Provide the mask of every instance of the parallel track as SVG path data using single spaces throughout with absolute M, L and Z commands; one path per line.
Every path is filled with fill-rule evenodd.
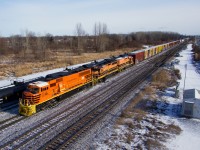
M 120 100 L 126 92 L 132 88 L 129 87 L 136 87 L 130 85 L 136 85 L 140 83 L 135 81 L 141 79 L 141 74 L 143 73 L 146 77 L 150 71 L 145 70 L 139 74 L 136 79 L 130 82 L 127 80 L 133 76 L 132 73 L 125 77 L 118 80 L 118 82 L 114 82 L 107 88 L 104 87 L 100 88 L 98 93 L 95 92 L 85 96 L 79 100 L 74 103 L 70 104 L 69 106 L 55 114 L 53 114 L 48 118 L 41 123 L 31 128 L 22 134 L 18 137 L 8 142 L 0 147 L 0 148 L 5 149 L 11 147 L 15 149 L 19 148 L 27 143 L 31 140 L 43 133 L 53 126 L 55 126 L 64 120 L 69 119 L 74 117 L 76 113 L 85 108 L 89 108 L 93 110 L 85 109 L 88 111 L 85 111 L 79 115 L 79 118 L 74 118 L 73 122 L 68 124 L 68 128 L 63 131 L 63 138 L 59 137 L 55 137 L 52 141 L 54 145 L 47 143 L 43 148 L 51 149 L 58 148 L 55 143 L 59 143 L 58 141 L 53 142 L 57 138 L 60 139 L 62 146 L 60 148 L 64 147 L 70 143 L 81 133 L 85 131 L 96 122 L 105 114 L 112 108 L 117 104 L 118 100 L 119 93 L 121 93 Z M 132 72 L 134 71 L 140 73 L 141 68 L 137 69 L 129 68 Z M 147 61 L 153 64 L 153 58 Z M 99 104 L 97 100 L 98 98 L 102 100 Z M 115 92 L 111 94 L 111 92 L 114 88 Z M 120 87 L 118 86 L 123 83 L 123 86 Z M 107 96 L 110 100 L 106 99 Z M 164 62 L 166 58 L 163 58 Z M 154 67 L 153 65 L 149 69 Z M 72 134 L 66 134 L 66 132 Z M 67 136 L 64 139 L 64 135 Z M 96 99 L 96 104 L 95 102 Z
M 0 122 L 0 131 L 5 129 L 6 128 L 19 122 L 25 119 L 27 117 L 23 116 L 14 116 L 12 117 L 7 119 Z
M 83 133 L 94 125 L 99 120 L 121 100 L 123 99 L 123 98 L 126 94 L 127 93 L 136 87 L 137 87 L 137 85 L 143 81 L 153 72 L 157 70 L 157 69 L 150 67 L 149 67 L 142 73 L 138 74 L 138 76 L 128 84 L 127 85 L 127 86 L 122 89 L 121 89 L 120 93 L 119 93 L 111 98 L 107 99 L 107 101 L 104 101 L 102 104 L 95 108 L 89 113 L 85 116 L 79 119 L 79 121 L 74 124 L 65 130 L 65 131 L 58 135 L 52 140 L 45 144 L 43 148 L 41 149 L 65 149 Z M 158 63 L 161 65 L 169 58 L 163 57 L 161 62 Z M 172 55 L 176 52 L 171 52 L 171 54 L 169 53 L 166 54 L 168 55 Z
M 105 101 L 101 104 L 94 108 L 88 113 L 83 117 L 79 119 L 80 120 L 69 127 L 62 133 L 57 136 L 52 140 L 47 143 L 43 148 L 44 149 L 49 149 L 47 150 L 54 149 L 64 149 L 71 143 L 75 140 L 76 140 L 79 135 L 84 132 L 97 122 L 99 120 L 109 111 L 121 100 L 122 100 L 126 93 L 127 93 L 132 90 L 133 86 L 134 87 L 134 89 L 137 84 L 135 79 L 134 81 L 130 82 L 129 83 L 126 87 L 123 87 L 118 94 L 116 94 Z M 141 75 L 140 78 L 138 75 L 137 79 L 141 79 Z M 142 73 L 147 73 L 146 71 Z
M 96 92 L 90 94 L 83 97 L 79 100 L 65 108 L 62 112 L 61 110 L 58 114 L 53 114 L 52 116 L 45 120 L 43 122 L 32 128 L 31 128 L 27 131 L 18 137 L 17 136 L 17 140 L 13 139 L 13 140 L 7 143 L 0 147 L 13 147 L 16 149 L 20 147 L 20 145 L 24 145 L 25 144 L 30 140 L 35 137 L 41 134 L 51 127 L 51 126 L 55 126 L 62 121 L 64 120 L 62 119 L 67 119 L 73 116 L 76 112 L 88 107 L 95 107 L 95 103 L 97 106 L 98 104 L 96 100 L 97 98 L 101 98 L 101 102 L 105 101 L 109 96 L 110 91 L 116 90 L 112 94 L 112 95 L 116 95 L 120 90 L 119 85 L 122 83 L 127 84 L 128 80 L 126 80 L 132 76 L 130 73 L 129 76 L 124 76 L 126 77 L 122 78 L 116 82 L 113 82 L 109 87 L 105 88 L 99 88 L 101 89 L 100 92 L 96 93 Z M 139 69 L 134 69 L 134 71 L 138 71 L 141 69 L 137 68 Z M 14 145 L 11 143 L 18 143 L 17 145 L 15 144 Z M 79 118 L 82 114 L 83 116 L 83 113 L 79 115 Z M 74 110 L 72 109 L 76 107 L 76 109 Z M 77 119 L 73 119 L 74 122 Z M 70 112 L 68 113 L 66 115 L 66 112 Z M 104 94 L 107 93 L 107 95 Z M 88 112 L 83 112 L 86 113 Z

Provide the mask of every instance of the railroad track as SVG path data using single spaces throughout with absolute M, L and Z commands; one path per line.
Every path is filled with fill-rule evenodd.
M 73 125 L 80 124 L 81 126 L 81 123 L 77 123 L 75 122 L 79 122 L 81 117 L 83 118 L 86 117 L 92 113 L 93 112 L 88 109 L 84 112 L 84 113 L 80 111 L 82 107 L 82 109 L 84 109 L 88 107 L 89 104 L 91 104 L 93 104 L 89 106 L 92 108 L 96 108 L 99 112 L 98 116 L 107 110 L 102 107 L 102 108 L 97 109 L 98 107 L 106 105 L 105 103 L 107 103 L 107 105 L 111 107 L 111 106 L 105 97 L 109 97 L 110 99 L 113 95 L 117 95 L 121 89 L 122 92 L 122 86 L 120 89 L 119 86 L 122 82 L 124 86 L 123 88 L 127 85 L 129 81 L 127 79 L 131 77 L 132 75 L 130 74 L 124 78 L 120 78 L 118 82 L 114 82 L 107 88 L 103 87 L 99 89 L 101 91 L 97 93 L 95 92 L 85 96 L 82 97 L 80 101 L 76 101 L 76 103 L 73 103 L 61 111 L 55 114 L 51 115 L 48 119 L 44 119 L 44 121 L 40 124 L 39 124 L 22 134 L 10 141 L 0 147 L 2 149 L 6 149 L 9 147 L 16 149 L 21 147 L 41 134 L 45 133 L 50 128 L 57 125 L 63 121 L 64 119 L 66 120 L 71 118 L 72 122 L 68 123 L 68 128 L 72 127 Z M 110 90 L 114 88 L 116 92 L 115 94 L 115 91 L 112 95 L 108 96 L 106 94 L 103 98 L 101 95 L 106 93 L 109 94 Z M 137 69 L 129 68 L 130 71 L 134 71 L 138 72 L 142 69 Z M 104 99 L 100 104 L 94 101 L 98 98 L 102 100 L 103 99 Z M 74 114 L 78 111 L 79 111 L 79 119 L 75 118 L 76 117 Z M 81 127 L 83 128 L 78 127 L 80 131 L 86 131 L 81 128 L 86 129 L 86 127 Z M 151 59 L 147 62 L 152 63 L 150 60 L 153 60 Z M 100 117 L 95 116 L 94 119 Z M 71 143 L 70 140 L 66 143 Z M 88 104 L 84 106 L 86 107 L 83 107 L 87 102 Z M 72 110 L 72 108 L 76 108 L 77 109 Z M 110 102 L 114 103 L 114 100 Z M 105 110 L 101 112 L 100 110 Z M 119 91 L 116 89 L 119 88 Z M 74 118 L 73 119 L 73 114 L 74 116 Z M 89 121 L 91 122 L 93 122 L 94 121 Z M 96 95 L 93 94 L 96 93 Z M 86 99 L 85 100 L 85 101 L 82 100 Z M 98 113 L 93 113 L 96 114 Z M 89 122 L 87 123 L 90 124 Z M 12 144 L 15 143 L 14 145 Z
M 86 105 L 90 105 L 90 107 L 95 107 L 95 103 L 97 106 L 98 104 L 96 100 L 98 98 L 100 98 L 102 103 L 104 101 L 110 96 L 108 96 L 110 91 L 108 90 L 115 90 L 115 92 L 113 92 L 113 95 L 117 94 L 120 90 L 118 87 L 121 82 L 124 82 L 126 85 L 125 81 L 128 82 L 127 78 L 129 78 L 129 76 L 125 76 L 127 77 L 125 78 L 120 79 L 118 82 L 113 82 L 111 87 L 106 88 L 102 88 L 100 92 L 94 94 L 94 93 L 88 95 L 83 97 L 83 98 L 75 103 L 71 106 L 68 107 L 64 110 L 58 114 L 53 116 L 47 120 L 44 121 L 40 124 L 34 127 L 35 128 L 30 128 L 30 130 L 24 133 L 11 141 L 10 141 L 2 146 L 1 147 L 1 148 L 6 147 L 11 147 L 16 149 L 20 147 L 28 142 L 35 137 L 43 133 L 49 129 L 51 127 L 56 125 L 65 119 L 66 120 L 70 119 L 70 116 L 72 119 L 72 115 L 76 113 L 75 112 L 82 110 L 80 109 L 85 109 L 84 107 L 89 107 Z M 73 122 L 70 122 L 71 124 L 77 120 L 74 117 Z M 75 107 L 76 106 L 76 109 L 72 110 L 71 109 Z M 85 104 L 82 102 L 84 102 L 83 99 L 85 99 Z M 80 116 L 83 115 L 82 113 L 78 115 Z M 71 113 L 66 113 L 66 111 L 68 111 Z M 106 97 L 105 94 L 105 93 L 107 93 Z M 18 144 L 13 144 L 13 143 L 17 143 Z M 77 104 L 78 105 L 80 106 L 77 107 Z M 84 112 L 87 113 L 89 112 Z M 65 113 L 64 115 L 62 114 Z M 57 116 L 57 120 L 56 118 Z
M 125 87 L 123 87 L 118 94 L 116 94 L 109 98 L 101 104 L 91 110 L 90 113 L 86 114 L 84 117 L 80 118 L 78 122 L 72 125 L 63 132 L 57 136 L 52 140 L 47 143 L 42 149 L 65 149 L 74 141 L 84 132 L 90 128 L 96 123 L 116 105 L 120 101 L 124 98 L 126 94 L 133 90 L 139 83 L 143 81 L 143 79 L 149 76 L 149 73 L 151 73 L 149 69 L 145 70 L 147 71 L 142 72 L 134 79 L 128 83 Z M 144 74 L 142 77 L 141 74 Z
M 137 84 L 135 79 L 134 81 L 130 82 L 128 86 L 124 87 L 120 91 L 119 93 L 114 95 L 115 96 L 110 97 L 105 101 L 101 104 L 94 108 L 88 113 L 83 117 L 79 119 L 79 121 L 73 124 L 69 127 L 63 132 L 57 136 L 52 140 L 45 144 L 45 146 L 41 148 L 43 149 L 49 149 L 47 150 L 56 149 L 66 149 L 68 145 L 77 139 L 80 135 L 81 134 L 87 130 L 93 125 L 99 121 L 97 120 L 99 120 L 113 108 L 118 102 L 124 98 L 125 94 L 132 90 Z M 138 79 L 142 79 L 140 75 L 136 78 Z M 148 72 L 144 72 L 142 73 L 146 73 Z
M 110 98 L 106 101 L 97 107 L 95 108 L 89 113 L 85 116 L 79 119 L 79 121 L 74 124 L 65 130 L 65 131 L 58 135 L 52 140 L 51 140 L 42 147 L 42 149 L 65 149 L 74 141 L 83 133 L 87 130 L 99 120 L 121 100 L 123 99 L 124 95 L 136 87 L 140 83 L 144 80 L 153 72 L 158 69 L 149 67 L 144 73 L 144 75 L 143 76 L 140 72 L 136 78 L 136 80 L 135 80 L 130 83 L 122 90 L 121 90 L 120 94 L 116 95 L 111 99 Z M 164 56 L 162 62 L 160 62 L 160 66 L 161 65 L 169 58 L 164 58 Z M 168 53 L 168 55 L 173 55 L 175 52 L 170 53 L 172 54 Z
M 13 117 L 6 119 L 0 122 L 0 131 L 5 129 L 6 128 L 19 122 L 25 119 L 27 117 L 21 116 L 13 116 Z

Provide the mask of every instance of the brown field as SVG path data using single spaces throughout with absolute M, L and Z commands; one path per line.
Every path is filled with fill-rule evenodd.
M 6 56 L 8 57 L 3 56 L 0 56 L 0 79 L 3 79 L 10 76 L 20 77 L 21 76 L 34 73 L 53 69 L 62 67 L 66 67 L 70 65 L 73 65 L 86 62 L 104 58 L 109 58 L 107 57 L 115 56 L 129 52 L 135 50 L 132 48 L 125 48 L 127 49 L 122 49 L 114 51 L 110 51 L 99 53 L 83 53 L 80 55 L 76 55 L 72 53 L 61 51 L 54 52 L 50 52 L 50 55 L 52 55 L 51 59 L 46 61 L 38 61 L 33 58 L 27 60 L 23 60 L 15 57 L 12 55 Z

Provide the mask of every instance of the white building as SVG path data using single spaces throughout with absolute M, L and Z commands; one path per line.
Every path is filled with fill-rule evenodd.
M 194 89 L 187 89 L 189 90 L 185 90 L 184 93 L 183 98 L 182 111 L 182 115 L 189 117 L 197 118 L 200 119 L 200 94 L 198 90 Z

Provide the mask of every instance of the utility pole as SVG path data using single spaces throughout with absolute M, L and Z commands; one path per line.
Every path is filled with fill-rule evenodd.
M 185 89 L 186 76 L 187 68 L 187 64 L 185 64 L 185 75 L 184 82 L 183 93 Z

